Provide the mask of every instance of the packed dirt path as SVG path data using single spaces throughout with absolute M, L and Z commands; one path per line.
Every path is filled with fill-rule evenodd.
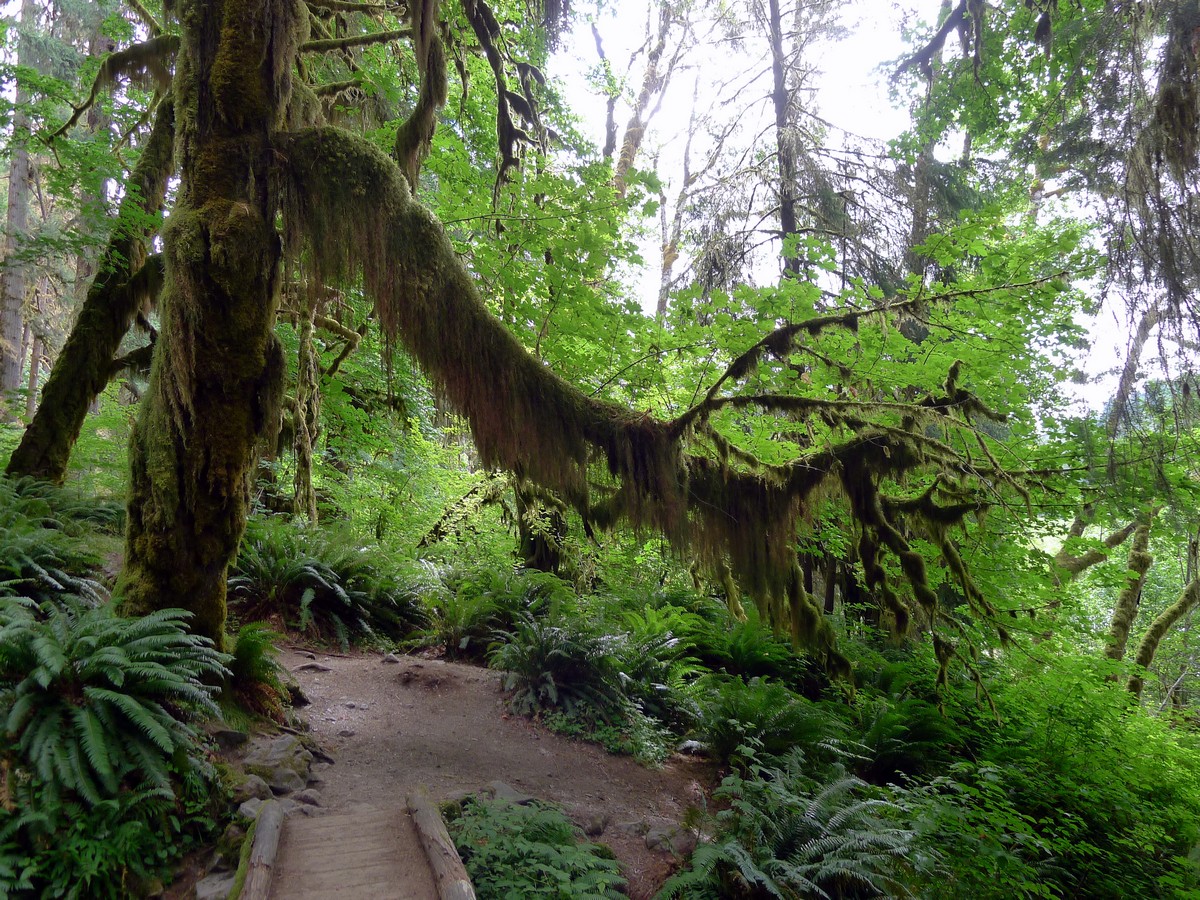
M 674 756 L 661 771 L 644 768 L 629 758 L 613 756 L 595 745 L 560 737 L 505 711 L 498 673 L 472 666 L 416 657 L 385 658 L 377 654 L 334 655 L 284 649 L 280 660 L 299 682 L 311 705 L 300 711 L 321 747 L 335 762 L 319 768 L 320 790 L 328 817 L 351 813 L 396 815 L 400 841 L 410 829 L 404 801 L 410 791 L 423 785 L 435 801 L 459 798 L 498 781 L 523 794 L 556 803 L 582 827 L 603 831 L 596 839 L 608 845 L 621 863 L 633 898 L 647 898 L 676 863 L 671 852 L 647 847 L 646 828 L 680 822 L 690 806 L 700 803 L 711 771 L 705 763 Z M 304 854 L 291 851 L 290 822 L 284 833 L 277 878 L 288 878 Z M 416 882 L 387 896 L 426 898 L 428 871 L 412 866 Z M 307 820 L 302 829 L 312 829 L 322 818 Z M 275 890 L 275 900 L 292 900 Z

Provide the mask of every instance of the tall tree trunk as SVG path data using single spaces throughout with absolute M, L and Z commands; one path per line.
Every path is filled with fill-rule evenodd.
M 294 446 L 296 469 L 294 481 L 294 513 L 305 516 L 311 523 L 317 523 L 318 513 L 313 478 L 313 449 L 319 417 L 320 397 L 318 379 L 318 359 L 314 344 L 314 322 L 317 311 L 316 299 L 310 296 L 305 299 L 299 318 L 299 346 L 296 394 L 293 413 L 294 429 Z
M 177 152 L 181 175 L 178 201 L 164 230 L 166 285 L 161 303 L 163 327 L 155 353 L 149 388 L 130 441 L 131 477 L 125 565 L 116 590 L 122 611 L 138 615 L 167 606 L 184 606 L 194 613 L 191 629 L 221 644 L 224 638 L 226 575 L 245 527 L 255 447 L 277 415 L 285 368 L 282 350 L 272 331 L 279 300 L 281 245 L 274 226 L 277 205 L 272 186 L 274 158 L 269 135 L 281 126 L 291 90 L 291 73 L 298 47 L 307 34 L 306 12 L 300 0 L 186 0 L 177 7 L 184 32 L 175 77 Z
M 659 7 L 659 25 L 656 41 L 649 51 L 641 87 L 633 105 L 631 115 L 626 127 L 621 149 L 616 166 L 613 182 L 619 196 L 624 197 L 626 193 L 628 176 L 636 161 L 651 113 L 648 105 L 654 94 L 664 88 L 673 73 L 673 61 L 669 64 L 665 73 L 659 74 L 659 64 L 666 45 L 667 35 L 670 29 L 672 13 L 669 3 L 664 2 Z
M 131 277 L 146 261 L 144 243 L 149 236 L 142 223 L 161 208 L 169 178 L 173 171 L 174 108 L 169 99 L 161 104 L 148 139 L 133 170 L 120 207 L 118 221 L 78 317 L 45 385 L 43 400 L 7 465 L 8 475 L 28 475 L 61 484 L 90 404 L 106 386 L 112 370 L 110 365 L 144 300 L 145 289 L 131 289 Z
M 27 264 L 15 257 L 23 248 L 27 234 L 30 187 L 30 162 L 27 142 L 31 123 L 26 110 L 30 101 L 30 92 L 23 80 L 18 80 L 12 126 L 13 146 L 8 178 L 4 268 L 0 273 L 0 420 L 16 419 L 18 410 L 16 402 L 10 400 L 10 393 L 19 387 L 22 373 L 20 357 L 23 327 L 23 308 L 27 286 Z M 21 11 L 22 29 L 31 29 L 35 27 L 39 4 L 34 0 L 23 0 Z M 25 67 L 31 64 L 31 42 L 22 34 L 18 50 L 18 64 Z
M 43 344 L 39 336 L 35 334 L 32 339 L 29 357 L 29 366 L 28 385 L 26 399 L 26 420 L 32 420 L 37 407 L 37 396 L 43 351 Z
M 1154 559 L 1148 551 L 1149 538 L 1153 517 L 1152 513 L 1139 522 L 1134 533 L 1132 546 L 1128 557 L 1126 582 L 1118 597 L 1111 624 L 1106 653 L 1109 658 L 1119 661 L 1124 658 L 1130 630 L 1138 611 L 1146 575 Z
M 779 194 L 779 209 L 781 238 L 786 239 L 797 234 L 798 226 L 796 211 L 797 197 L 797 160 L 791 125 L 791 93 L 787 85 L 788 63 L 783 40 L 782 19 L 779 0 L 769 0 L 768 23 L 773 85 L 771 95 L 775 120 L 776 142 L 780 177 Z M 798 276 L 800 270 L 799 260 L 793 256 L 785 259 L 785 271 Z

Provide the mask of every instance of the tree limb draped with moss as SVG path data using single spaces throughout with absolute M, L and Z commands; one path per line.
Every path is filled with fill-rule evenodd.
M 933 541 L 971 606 L 987 617 L 993 610 L 973 584 L 947 530 L 1016 482 L 995 463 L 972 419 L 1000 417 L 959 384 L 961 364 L 951 365 L 942 389 L 913 402 L 815 402 L 779 393 L 751 391 L 750 378 L 763 367 L 785 367 L 804 339 L 828 329 L 854 332 L 862 322 L 938 300 L 927 296 L 819 316 L 782 326 L 740 354 L 694 407 L 670 422 L 584 394 L 531 355 L 489 310 L 438 220 L 412 197 L 413 154 L 403 152 L 404 168 L 364 138 L 330 127 L 296 127 L 321 117 L 297 60 L 311 49 L 309 9 L 301 0 L 179 0 L 177 15 L 182 28 L 172 88 L 181 187 L 164 235 L 165 281 L 151 379 L 131 440 L 131 480 L 125 566 L 116 589 L 121 608 L 130 614 L 184 604 L 195 613 L 194 628 L 220 643 L 224 632 L 226 573 L 244 529 L 256 450 L 278 425 L 285 365 L 274 331 L 285 266 L 315 298 L 332 285 L 359 285 L 374 302 L 386 338 L 407 350 L 445 400 L 467 419 L 482 462 L 556 493 L 596 527 L 623 525 L 663 533 L 673 548 L 737 582 L 771 624 L 817 650 L 831 670 L 845 667 L 821 608 L 806 589 L 796 550 L 798 524 L 830 492 L 849 498 L 868 585 L 881 597 L 897 633 L 909 630 L 911 595 L 925 627 L 954 629 L 957 621 L 941 611 L 916 540 Z M 718 420 L 748 406 L 784 418 L 817 422 L 826 434 L 788 463 L 769 465 L 729 439 Z M 427 75 L 440 78 L 433 4 L 424 2 L 411 34 L 424 34 Z M 485 4 L 463 0 L 473 28 L 492 34 Z M 951 640 L 936 634 L 937 657 L 945 665 L 956 654 Z M 960 450 L 970 440 L 983 447 L 984 465 Z M 437 107 L 442 91 L 427 85 L 420 90 Z M 516 152 L 500 133 L 502 157 Z
M 798 580 L 794 536 L 808 496 L 827 483 L 839 484 L 851 499 L 871 561 L 891 552 L 927 616 L 936 618 L 936 601 L 922 561 L 896 526 L 900 519 L 934 518 L 938 529 L 980 505 L 939 486 L 952 503 L 882 504 L 878 483 L 925 467 L 946 468 L 955 480 L 969 477 L 969 467 L 951 447 L 924 434 L 929 421 L 964 428 L 970 412 L 988 409 L 948 377 L 947 393 L 907 405 L 861 403 L 820 410 L 824 418 L 847 431 L 847 438 L 783 466 L 765 467 L 744 456 L 735 464 L 722 449 L 728 447 L 704 420 L 722 402 L 721 388 L 748 375 L 768 355 L 787 356 L 797 337 L 827 328 L 852 327 L 881 308 L 827 316 L 781 328 L 739 357 L 698 406 L 673 421 L 664 421 L 586 396 L 543 366 L 489 313 L 438 222 L 413 199 L 396 165 L 367 141 L 335 128 L 319 128 L 277 135 L 274 144 L 287 163 L 283 193 L 286 256 L 303 269 L 310 286 L 359 280 L 375 302 L 385 331 L 405 347 L 449 403 L 467 418 L 483 465 L 505 469 L 559 493 L 592 522 L 606 527 L 621 522 L 662 532 L 680 552 L 693 553 L 713 566 L 725 559 L 771 620 L 833 656 L 830 629 Z M 878 564 L 867 579 L 885 592 L 900 632 L 909 618 L 891 579 Z M 587 476 L 592 464 L 604 465 L 614 486 L 603 497 L 594 497 Z M 752 401 L 769 409 L 789 410 L 795 398 L 755 396 Z M 896 426 L 872 420 L 901 411 L 905 414 Z M 718 455 L 702 450 L 707 441 Z

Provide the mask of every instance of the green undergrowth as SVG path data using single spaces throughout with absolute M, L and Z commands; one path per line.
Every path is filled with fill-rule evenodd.
M 480 900 L 508 900 L 520 897 L 557 898 L 561 900 L 615 900 L 625 895 L 620 891 L 625 882 L 610 851 L 601 845 L 585 842 L 576 828 L 558 808 L 535 801 L 522 806 L 502 799 L 476 799 L 466 800 L 460 807 L 451 810 L 447 825 Z
M 186 612 L 167 609 L 139 619 L 118 618 L 108 608 L 69 598 L 39 604 L 28 598 L 0 598 L 0 710 L 4 711 L 0 750 L 4 802 L 0 809 L 0 895 L 106 897 L 137 895 L 184 853 L 210 839 L 218 827 L 225 799 L 196 725 L 217 710 L 213 697 L 228 658 L 185 629 Z
M 351 642 L 396 641 L 408 637 L 428 624 L 427 610 L 418 590 L 379 551 L 349 533 L 305 528 L 275 517 L 262 517 L 251 521 L 229 578 L 230 613 L 242 621 L 274 620 L 313 639 L 335 642 L 345 649 Z

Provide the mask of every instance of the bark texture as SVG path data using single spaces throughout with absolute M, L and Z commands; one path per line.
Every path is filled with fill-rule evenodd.
M 1145 577 L 1153 561 L 1148 548 L 1152 516 L 1147 516 L 1137 525 L 1127 563 L 1128 573 L 1127 580 L 1118 597 L 1109 633 L 1106 654 L 1109 658 L 1119 661 L 1124 658 L 1130 630 L 1139 608 Z
M 30 159 L 27 144 L 30 122 L 26 111 L 30 102 L 28 87 L 18 81 L 13 126 L 13 144 L 8 176 L 4 266 L 0 274 L 0 419 L 15 419 L 19 409 L 15 400 L 10 404 L 6 395 L 20 387 L 23 322 L 23 309 L 27 285 L 26 263 L 16 257 L 27 237 L 30 187 Z M 21 11 L 22 26 L 26 28 L 33 28 L 39 7 L 35 0 L 23 0 Z M 23 66 L 30 65 L 30 41 L 22 36 L 18 50 L 18 63 Z
M 178 7 L 184 35 L 175 78 L 178 159 L 181 173 L 179 199 L 164 232 L 166 284 L 162 301 L 163 329 L 154 358 L 150 386 L 131 439 L 131 483 L 125 566 L 117 590 L 123 612 L 137 615 L 171 604 L 193 611 L 192 629 L 222 644 L 225 618 L 226 573 L 245 527 L 254 448 L 277 417 L 285 365 L 273 328 L 279 296 L 280 246 L 274 227 L 271 131 L 280 127 L 291 91 L 291 74 L 296 53 L 307 34 L 306 12 L 299 0 L 189 0 Z
M 1192 580 L 1184 589 L 1175 603 L 1162 612 L 1153 622 L 1140 643 L 1135 660 L 1136 664 L 1140 667 L 1137 674 L 1133 675 L 1128 682 L 1128 689 L 1137 696 L 1141 695 L 1144 685 L 1144 679 L 1140 673 L 1152 664 L 1161 641 L 1175 624 L 1186 615 L 1200 605 L 1200 580 Z

